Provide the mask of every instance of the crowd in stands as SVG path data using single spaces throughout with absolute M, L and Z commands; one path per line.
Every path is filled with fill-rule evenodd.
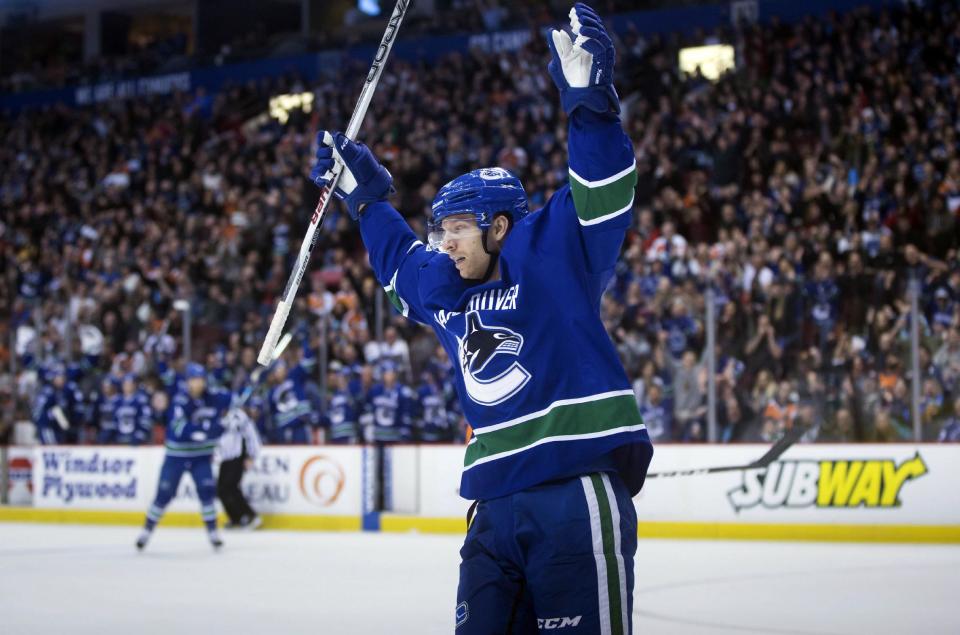
M 78 64 L 82 40 L 67 42 L 73 36 L 57 39 L 44 30 L 46 47 L 34 40 L 30 52 L 11 49 L 3 63 L 4 72 L 0 76 L 0 92 L 18 92 L 104 82 L 227 64 L 314 51 L 338 50 L 348 46 L 377 43 L 382 36 L 385 16 L 393 10 L 393 2 L 382 0 L 379 15 L 371 15 L 348 3 L 346 12 L 340 17 L 341 6 L 332 8 L 314 2 L 312 23 L 324 25 L 304 36 L 299 30 L 271 32 L 260 21 L 248 28 L 242 28 L 228 41 L 217 44 L 191 37 L 186 30 L 151 35 L 140 34 L 136 41 L 127 42 L 125 54 L 103 55 Z M 416 4 L 403 21 L 403 38 L 539 28 L 553 23 L 570 5 L 564 0 L 530 0 L 520 3 L 511 3 L 500 0 L 436 0 L 432 9 L 420 11 Z M 708 0 L 602 0 L 593 4 L 605 14 L 670 5 L 703 3 Z M 344 28 L 331 28 L 330 20 L 342 20 Z M 27 23 L 17 27 L 27 33 L 31 25 Z
M 924 440 L 960 441 L 960 157 L 958 153 L 960 20 L 952 2 L 878 12 L 865 9 L 790 25 L 775 22 L 716 35 L 738 46 L 738 68 L 715 82 L 677 72 L 678 47 L 696 41 L 678 36 L 643 38 L 633 28 L 619 34 L 617 72 L 625 126 L 634 143 L 639 175 L 632 226 L 601 310 L 654 441 L 705 441 L 707 431 L 706 300 L 713 297 L 716 316 L 717 419 L 721 441 L 771 441 L 791 426 L 807 426 L 810 442 L 912 440 L 911 288 L 918 292 L 920 414 Z M 241 392 L 318 195 L 308 178 L 316 128 L 345 126 L 366 69 L 347 65 L 338 76 L 311 86 L 291 77 L 231 88 L 215 96 L 191 95 L 26 112 L 0 121 L 0 256 L 4 260 L 0 392 L 22 417 L 44 383 L 61 372 L 85 395 L 97 393 L 106 378 L 131 378 L 153 398 L 176 384 L 184 343 L 178 299 L 191 303 L 193 357 L 227 376 L 217 380 Z M 536 36 L 520 51 L 448 56 L 431 65 L 391 60 L 367 118 L 362 136 L 395 177 L 395 204 L 422 235 L 433 195 L 444 182 L 477 166 L 500 165 L 520 175 L 534 210 L 567 181 L 565 119 L 546 71 L 547 45 Z M 332 395 L 352 382 L 354 404 L 370 413 L 384 382 L 403 385 L 411 401 L 427 383 L 449 395 L 449 361 L 439 358 L 433 334 L 393 313 L 373 276 L 352 221 L 334 206 L 287 325 L 300 342 L 286 353 L 291 368 L 319 354 L 327 366 L 312 365 L 306 380 L 321 424 Z M 272 93 L 314 89 L 315 109 L 285 122 L 245 123 L 231 106 L 241 100 L 265 104 Z M 460 439 L 464 422 L 457 420 L 443 440 Z M 378 338 L 378 302 L 385 313 L 383 336 Z

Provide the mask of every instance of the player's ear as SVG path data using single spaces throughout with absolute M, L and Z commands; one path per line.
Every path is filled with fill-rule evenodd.
M 498 214 L 494 219 L 492 225 L 492 234 L 494 239 L 498 242 L 503 241 L 509 231 L 511 223 L 509 217 L 505 214 Z

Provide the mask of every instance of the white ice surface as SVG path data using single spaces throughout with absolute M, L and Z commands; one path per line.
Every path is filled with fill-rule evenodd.
M 44 633 L 89 634 L 343 634 L 355 635 L 452 633 L 460 536 L 292 532 L 225 533 L 225 550 L 213 554 L 201 529 L 159 528 L 145 554 L 134 552 L 135 528 L 0 524 L 0 633 L 11 635 Z M 635 633 L 664 635 L 693 633 L 850 634 L 960 633 L 960 547 L 645 540 L 640 542 L 636 568 Z

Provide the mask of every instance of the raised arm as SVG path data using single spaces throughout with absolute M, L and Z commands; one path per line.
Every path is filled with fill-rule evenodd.
M 562 105 L 569 117 L 568 154 L 570 191 L 586 254 L 587 264 L 591 272 L 598 273 L 614 266 L 626 230 L 630 224 L 635 185 L 637 180 L 633 147 L 620 122 L 620 103 L 612 82 L 615 54 L 612 41 L 596 13 L 584 4 L 578 3 L 570 10 L 570 32 L 554 30 L 548 40 L 552 57 L 547 69 L 560 91 Z
M 386 200 L 393 191 L 391 175 L 377 160 L 364 144 L 353 142 L 342 134 L 319 131 L 317 140 L 318 144 L 317 160 L 310 177 L 321 188 L 329 181 L 335 158 L 346 165 L 334 195 L 346 203 L 350 217 L 359 222 L 362 238 L 369 254 L 371 266 L 393 305 L 402 315 L 423 323 L 430 323 L 429 312 L 424 309 L 420 297 L 420 284 L 421 268 L 429 264 L 436 254 L 429 252 L 400 215 Z

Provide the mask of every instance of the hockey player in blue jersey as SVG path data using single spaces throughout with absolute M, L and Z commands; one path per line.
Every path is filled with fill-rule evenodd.
M 435 373 L 428 370 L 423 372 L 421 376 L 422 380 L 417 390 L 417 428 L 419 440 L 426 443 L 449 442 L 453 441 L 454 427 L 456 420 L 456 415 L 447 410 L 447 399 L 443 389 L 442 378 L 437 377 Z
M 112 425 L 100 434 L 98 442 L 106 444 L 141 445 L 148 443 L 151 439 L 154 416 L 148 395 L 139 387 L 136 376 L 129 374 L 124 376 L 121 387 L 122 393 L 113 397 L 110 407 L 113 415 Z
M 33 419 L 40 443 L 46 445 L 77 443 L 82 424 L 87 420 L 83 394 L 78 386 L 67 378 L 67 369 L 61 364 L 55 364 L 46 370 L 46 377 L 49 382 L 42 387 L 35 399 L 33 413 Z
M 115 433 L 114 409 L 119 391 L 118 381 L 113 375 L 105 375 L 101 381 L 99 390 L 90 395 L 89 424 L 97 429 L 96 443 L 101 444 L 109 444 Z
M 186 390 L 176 392 L 168 408 L 164 460 L 161 470 L 157 494 L 147 513 L 144 528 L 136 542 L 137 549 L 143 550 L 149 540 L 166 507 L 175 495 L 184 472 L 189 472 L 194 482 L 201 505 L 201 513 L 213 548 L 221 548 L 222 542 L 217 528 L 215 503 L 216 483 L 212 471 L 212 457 L 219 438 L 224 430 L 222 420 L 231 406 L 232 396 L 227 390 L 207 387 L 206 372 L 202 364 L 188 363 L 186 370 Z
M 290 369 L 285 359 L 276 360 L 272 373 L 274 385 L 270 391 L 267 400 L 270 408 L 271 430 L 270 442 L 278 444 L 312 444 L 312 429 L 317 421 L 315 410 L 310 400 L 306 385 L 309 378 L 309 373 L 316 363 L 316 359 L 311 349 L 304 343 L 300 362 Z
M 336 444 L 356 444 L 361 437 L 359 426 L 359 414 L 356 401 L 348 388 L 348 384 L 352 371 L 347 367 L 332 365 L 328 374 L 331 390 L 324 419 L 324 423 L 327 428 L 330 442 Z
M 336 160 L 345 164 L 336 191 L 358 223 L 374 270 L 394 305 L 404 316 L 432 327 L 458 369 L 457 387 L 464 413 L 475 433 L 466 450 L 459 493 L 478 502 L 462 550 L 455 626 L 458 634 L 535 633 L 551 624 L 573 633 L 623 634 L 631 631 L 633 568 L 638 524 L 632 498 L 641 488 L 653 452 L 629 382 L 599 315 L 600 298 L 612 275 L 631 216 L 636 173 L 632 146 L 621 125 L 619 100 L 612 82 L 614 47 L 598 16 L 579 2 L 570 12 L 570 31 L 551 32 L 549 70 L 569 119 L 568 146 L 569 184 L 558 189 L 541 210 L 528 214 L 526 195 L 518 178 L 502 168 L 481 168 L 452 180 L 439 191 L 432 205 L 432 230 L 425 246 L 386 200 L 392 190 L 392 177 L 366 147 L 340 134 L 320 131 L 316 165 L 311 175 L 318 186 L 328 184 Z
M 372 416 L 370 429 L 366 439 L 375 443 L 403 443 L 412 441 L 412 427 L 415 404 L 415 395 L 409 387 L 399 381 L 397 364 L 392 361 L 385 361 L 380 365 L 381 381 L 372 387 L 367 396 L 367 410 Z

